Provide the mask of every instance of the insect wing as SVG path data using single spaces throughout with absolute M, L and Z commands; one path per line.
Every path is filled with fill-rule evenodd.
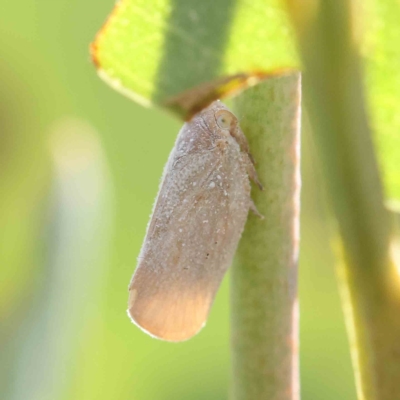
M 228 138 L 223 148 L 214 145 L 181 155 L 179 151 L 181 141 L 188 142 L 183 129 L 167 165 L 164 177 L 141 253 L 137 269 L 130 284 L 129 315 L 134 322 L 151 335 L 165 340 L 174 341 L 186 340 L 198 332 L 205 323 L 211 305 L 224 275 L 232 260 L 246 220 L 250 202 L 250 185 L 239 147 L 233 138 Z

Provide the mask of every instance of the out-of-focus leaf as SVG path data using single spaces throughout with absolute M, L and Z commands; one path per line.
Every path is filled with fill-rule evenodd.
M 383 173 L 387 198 L 400 200 L 400 22 L 400 0 L 368 0 L 368 4 L 366 22 L 364 26 L 364 35 L 363 51 L 366 62 L 366 82 L 370 115 L 378 149 L 379 160 Z
M 381 167 L 386 194 L 386 198 L 400 200 L 400 44 L 400 0 L 367 0 L 367 1 L 353 1 L 353 34 L 354 44 L 359 46 L 363 59 L 365 90 L 370 123 L 373 129 L 374 137 L 377 148 L 378 160 Z M 310 18 L 314 15 L 319 2 L 324 0 L 308 0 L 303 3 L 295 0 L 286 0 L 289 9 L 301 32 L 307 31 Z M 344 72 L 337 69 L 335 73 L 339 76 Z M 320 62 L 324 62 L 324 56 L 319 54 Z
M 90 125 L 81 120 L 67 119 L 57 124 L 51 137 L 51 151 L 53 158 L 54 172 L 52 196 L 45 247 L 47 251 L 47 270 L 42 283 L 41 291 L 30 298 L 26 305 L 21 334 L 15 340 L 17 346 L 16 369 L 11 372 L 9 400 L 23 400 L 60 399 L 83 370 L 82 360 L 98 338 L 88 337 L 88 327 L 93 324 L 101 325 L 101 294 L 104 289 L 105 282 L 104 268 L 108 250 L 112 225 L 112 211 L 111 186 L 106 162 L 98 135 Z
M 349 336 L 350 348 L 353 358 L 358 397 L 368 399 L 390 399 L 400 392 L 399 380 L 400 372 L 398 360 L 400 328 L 398 317 L 400 310 L 398 277 L 395 273 L 396 256 L 390 252 L 394 236 L 389 214 L 384 207 L 384 194 L 372 140 L 371 121 L 376 118 L 375 109 L 367 106 L 364 93 L 373 94 L 373 82 L 363 75 L 363 70 L 371 68 L 371 60 L 366 58 L 361 62 L 359 43 L 363 44 L 362 49 L 375 60 L 367 45 L 376 32 L 360 32 L 359 18 L 355 19 L 361 12 L 354 7 L 362 3 L 345 0 L 319 1 L 314 15 L 310 12 L 308 20 L 297 15 L 302 10 L 293 6 L 293 21 L 298 34 L 302 57 L 308 74 L 305 78 L 305 92 L 310 105 L 309 114 L 314 128 L 316 145 L 321 156 L 322 167 L 333 211 L 335 215 L 340 236 L 336 246 L 339 281 Z M 381 16 L 377 13 L 362 20 L 367 28 Z M 381 164 L 385 162 L 385 154 L 379 152 Z M 376 131 L 381 139 L 385 139 L 382 132 Z M 291 0 L 288 5 L 297 4 Z
M 114 87 L 125 92 L 138 101 L 166 106 L 185 117 L 206 103 L 225 94 L 254 83 L 266 76 L 272 75 L 297 65 L 297 61 L 286 15 L 279 0 L 264 1 L 260 0 L 122 0 L 117 5 L 92 46 L 92 55 L 101 75 Z M 183 100 L 181 94 L 185 93 Z

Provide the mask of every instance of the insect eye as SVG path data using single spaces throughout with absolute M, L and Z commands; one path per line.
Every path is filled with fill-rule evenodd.
M 216 121 L 219 127 L 223 129 L 230 129 L 230 128 L 235 117 L 234 118 L 233 114 L 226 110 L 219 110 L 215 115 Z

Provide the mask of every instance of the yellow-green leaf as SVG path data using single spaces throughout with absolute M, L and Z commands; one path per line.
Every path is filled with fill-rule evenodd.
M 185 117 L 209 101 L 256 82 L 265 77 L 296 66 L 297 60 L 286 14 L 278 0 L 268 2 L 257 0 L 221 0 L 217 1 L 205 0 L 122 0 L 116 7 L 96 39 L 92 46 L 92 55 L 101 75 L 116 88 L 144 103 L 154 103 L 171 109 Z
M 365 31 L 365 37 L 363 50 L 366 62 L 366 83 L 371 121 L 374 130 L 379 159 L 385 183 L 386 195 L 389 199 L 400 199 L 400 0 L 369 0 L 368 15 L 367 22 L 364 27 Z

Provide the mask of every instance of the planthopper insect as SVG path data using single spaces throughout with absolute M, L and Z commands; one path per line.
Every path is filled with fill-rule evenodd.
M 251 199 L 249 178 L 262 188 L 257 176 L 246 138 L 239 126 L 237 119 L 222 102 L 216 101 L 196 115 L 182 127 L 167 163 L 142 248 L 138 260 L 138 265 L 129 286 L 129 304 L 128 313 L 133 322 L 153 337 L 169 341 L 183 341 L 195 335 L 205 324 L 211 305 L 225 273 L 232 261 L 250 209 L 259 215 Z

